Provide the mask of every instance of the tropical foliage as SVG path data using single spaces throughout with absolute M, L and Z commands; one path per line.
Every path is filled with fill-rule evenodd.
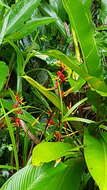
M 107 94 L 107 4 L 106 0 L 48 0 L 1 0 L 0 3 L 0 190 L 72 190 L 107 190 Z

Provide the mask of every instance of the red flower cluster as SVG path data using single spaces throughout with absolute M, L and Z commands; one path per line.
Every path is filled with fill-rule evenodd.
M 13 108 L 18 108 L 23 102 L 22 103 L 23 99 L 22 97 L 21 99 L 17 93 L 15 97 L 17 102 L 17 103 L 13 105 Z M 15 111 L 15 114 L 23 114 L 22 110 L 21 109 L 17 109 L 19 110 Z
M 49 117 L 46 121 L 47 125 L 50 126 L 54 125 L 54 120 L 53 119 L 54 115 L 55 114 L 50 111 L 46 112 L 48 113 L 48 117 Z
M 20 94 L 16 94 L 15 98 L 19 105 L 20 103 L 20 105 L 23 104 L 23 98 L 18 95 Z
M 54 125 L 54 120 L 53 119 L 50 119 L 46 120 L 46 122 L 48 125 L 49 126 Z
M 16 94 L 15 98 L 17 103 L 13 105 L 13 108 L 19 108 L 19 109 L 13 112 L 16 114 L 23 114 L 23 111 L 20 109 L 20 105 L 23 104 L 22 100 L 23 102 L 23 98 L 20 98 L 18 94 Z M 16 117 L 17 118 L 14 118 L 15 125 L 19 127 L 20 125 L 20 118 Z
M 15 122 L 16 126 L 18 126 L 19 128 L 20 124 L 20 118 L 15 118 Z
M 62 72 L 64 71 L 62 70 L 63 71 L 58 71 L 57 74 L 58 78 L 60 79 L 61 83 L 65 82 L 65 76 Z

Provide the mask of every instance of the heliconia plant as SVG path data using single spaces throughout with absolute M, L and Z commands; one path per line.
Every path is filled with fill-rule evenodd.
M 12 147 L 11 162 L 14 166 L 8 165 L 5 166 L 1 164 L 0 168 L 5 168 L 9 170 L 17 172 L 8 179 L 2 186 L 0 190 L 63 190 L 83 190 L 87 189 L 98 190 L 107 190 L 107 141 L 106 114 L 103 108 L 106 104 L 107 88 L 107 84 L 104 75 L 104 66 L 101 52 L 96 39 L 96 35 L 97 31 L 107 30 L 106 25 L 97 28 L 93 22 L 90 9 L 93 2 L 90 0 L 51 0 L 45 2 L 41 0 L 20 0 L 10 7 L 1 0 L 0 5 L 3 11 L 5 6 L 5 15 L 1 15 L 3 22 L 0 22 L 0 47 L 4 46 L 8 44 L 13 50 L 17 57 L 13 56 L 16 65 L 12 67 L 16 70 L 16 91 L 9 88 L 7 95 L 0 98 L 0 125 L 6 125 L 8 130 Z M 59 34 L 65 43 L 72 42 L 73 50 L 69 48 L 69 52 L 62 48 L 61 50 L 55 49 L 51 46 L 46 51 L 46 47 L 36 49 L 36 40 L 42 45 L 41 39 L 47 44 L 49 41 L 40 35 L 46 30 L 45 25 L 50 24 L 49 30 Z M 8 80 L 10 80 L 11 62 L 7 65 L 4 61 L 0 61 L 0 93 L 4 92 L 8 85 Z M 27 106 L 23 96 L 23 90 L 28 84 L 35 96 L 35 103 L 38 99 L 45 109 L 40 111 L 38 103 L 38 112 L 32 111 L 37 105 L 32 103 L 31 106 Z M 49 67 L 51 65 L 51 58 L 54 63 L 55 70 L 51 67 L 50 71 L 45 68 L 34 68 L 27 72 L 27 67 L 32 57 L 45 61 Z M 83 93 L 83 96 L 75 103 L 71 104 L 71 99 L 66 106 L 65 98 L 72 92 L 76 97 L 76 92 L 83 92 L 84 88 L 88 88 L 87 93 Z M 41 71 L 48 75 L 49 79 L 45 85 L 36 80 L 36 76 L 30 73 L 34 72 Z M 25 39 L 29 39 L 29 35 L 33 39 L 28 49 L 23 47 L 21 42 Z M 88 114 L 89 109 L 92 109 L 91 114 L 96 113 L 92 119 L 84 116 L 85 109 Z M 23 138 L 23 154 L 20 161 L 19 157 L 20 151 L 20 142 Z M 84 109 L 81 109 L 84 105 L 88 106 Z M 45 75 L 43 75 L 43 83 L 45 80 Z M 27 89 L 30 97 L 30 89 Z M 102 5 L 107 7 L 103 1 Z M 30 108 L 32 113 L 28 113 Z M 32 149 L 29 150 L 30 144 Z M 105 17 L 103 14 L 103 21 Z M 100 112 L 103 110 L 102 115 Z M 30 101 L 34 101 L 29 98 Z M 29 143 L 32 141 L 32 145 Z

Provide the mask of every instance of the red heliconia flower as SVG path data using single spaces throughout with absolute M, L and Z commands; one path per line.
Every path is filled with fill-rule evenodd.
M 13 108 L 18 108 L 19 104 L 15 104 L 14 103 Z
M 19 103 L 17 104 L 23 104 L 23 98 L 18 95 L 20 94 L 16 94 L 15 99 L 16 97 L 16 101 Z
M 50 119 L 46 120 L 46 122 L 48 125 L 49 126 L 54 125 L 54 120 Z
M 63 99 L 64 95 L 64 91 L 61 91 L 61 96 Z
M 19 109 L 15 111 L 15 114 L 23 114 L 22 110 L 20 109 Z M 18 108 L 19 104 L 15 104 L 14 103 L 13 108 Z
M 23 112 L 20 108 L 19 110 L 15 111 L 16 114 L 23 114 Z
M 54 120 L 50 119 L 49 123 L 48 121 L 48 126 L 54 125 Z
M 55 89 L 59 88 L 58 87 L 59 83 L 57 80 L 55 83 Z
M 65 83 L 65 76 L 60 70 L 59 72 L 58 70 L 57 75 L 63 84 L 64 81 Z
M 60 132 L 58 131 L 56 131 L 54 135 L 56 139 L 54 140 L 57 141 L 61 141 L 62 136 Z
M 16 126 L 18 126 L 19 128 L 20 124 L 20 118 L 15 118 L 15 122 Z

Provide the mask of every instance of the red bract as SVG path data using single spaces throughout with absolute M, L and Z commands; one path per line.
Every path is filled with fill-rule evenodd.
M 16 101 L 20 104 L 24 103 L 22 102 L 23 100 L 23 98 L 18 95 L 20 94 L 16 94 L 15 99 L 16 97 Z
M 15 111 L 15 114 L 23 114 L 22 110 L 20 109 L 19 109 Z M 15 104 L 14 103 L 13 108 L 18 108 L 19 104 Z
M 58 70 L 57 75 L 63 84 L 64 81 L 65 83 L 65 76 L 60 70 L 59 72 Z
M 17 108 L 19 105 L 18 104 L 14 104 L 13 107 L 13 108 Z
M 54 135 L 56 139 L 56 141 L 61 141 L 62 136 L 60 132 L 58 131 L 56 131 Z
M 19 128 L 20 124 L 20 118 L 15 118 L 15 122 L 16 126 L 18 126 Z
M 57 80 L 55 83 L 55 89 L 59 88 L 58 87 L 59 83 Z
M 17 114 L 23 114 L 22 110 L 20 109 L 14 112 Z
M 48 125 L 49 126 L 54 125 L 54 120 L 50 119 L 46 120 L 46 122 Z
M 54 125 L 54 120 L 50 119 L 49 124 L 48 122 L 48 126 Z

